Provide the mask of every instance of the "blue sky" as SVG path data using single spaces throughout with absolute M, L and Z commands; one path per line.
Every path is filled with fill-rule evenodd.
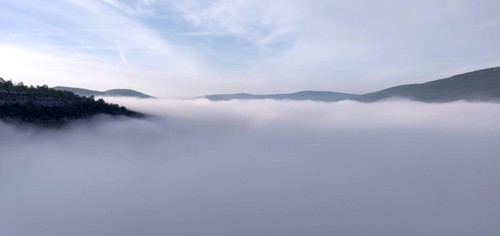
M 323 90 L 362 93 L 400 84 L 428 81 L 467 71 L 500 65 L 500 2 L 496 0 L 473 1 L 465 0 L 376 1 L 314 0 L 267 1 L 245 0 L 223 1 L 179 0 L 135 0 L 54 0 L 50 1 L 0 0 L 0 77 L 32 84 L 63 85 L 103 90 L 113 88 L 132 88 L 161 97 L 187 97 L 215 93 L 249 92 L 254 93 L 278 93 L 302 90 Z

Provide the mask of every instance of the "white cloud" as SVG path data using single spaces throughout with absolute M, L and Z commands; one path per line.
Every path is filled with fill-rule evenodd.
M 287 126 L 294 127 L 303 126 L 323 130 L 331 130 L 361 128 L 427 129 L 445 131 L 463 132 L 474 131 L 500 131 L 500 124 L 494 120 L 500 115 L 497 103 L 479 103 L 457 102 L 442 104 L 433 104 L 407 101 L 403 100 L 372 103 L 362 103 L 354 101 L 327 102 L 266 100 L 249 100 L 211 101 L 206 99 L 184 100 L 162 99 L 145 100 L 141 99 L 109 97 L 105 99 L 114 103 L 125 104 L 132 109 L 162 117 L 166 117 L 203 123 L 210 123 L 222 125 L 227 125 L 228 123 L 251 127 Z
M 119 100 L 122 104 L 159 115 L 154 119 L 138 120 L 104 117 L 83 121 L 58 129 L 41 129 L 0 124 L 0 235 L 75 236 L 88 235 L 374 235 L 494 235 L 498 233 L 500 206 L 498 199 L 500 126 L 496 120 L 499 114 L 498 104 L 467 103 L 425 104 L 404 101 L 368 104 L 348 102 L 333 103 L 258 101 L 211 102 L 204 100 L 187 101 L 165 100 Z

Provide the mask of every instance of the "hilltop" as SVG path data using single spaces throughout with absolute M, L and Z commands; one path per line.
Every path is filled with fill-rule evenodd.
M 124 97 L 149 98 L 154 98 L 154 97 L 134 90 L 128 89 L 114 89 L 103 91 L 99 91 L 80 88 L 68 87 L 61 86 L 57 86 L 53 88 L 57 90 L 67 91 L 71 92 L 77 95 L 89 97 L 92 96 L 103 96 Z
M 428 102 L 448 102 L 460 100 L 473 101 L 500 101 L 500 67 L 495 67 L 452 76 L 448 78 L 437 80 L 419 84 L 409 84 L 392 87 L 376 92 L 366 94 L 356 97 L 355 100 L 366 102 L 372 102 L 392 98 L 403 98 L 417 101 Z

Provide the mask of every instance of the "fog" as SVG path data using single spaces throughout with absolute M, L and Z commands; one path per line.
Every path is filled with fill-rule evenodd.
M 389 101 L 368 104 L 349 101 L 330 103 L 300 101 L 236 101 L 214 102 L 206 100 L 143 100 L 108 98 L 108 100 L 151 115 L 143 120 L 102 116 L 56 128 L 41 128 L 0 123 L 0 235 L 44 236 L 133 235 L 358 235 L 500 235 L 500 104 L 458 102 L 443 104 L 429 104 L 406 101 Z

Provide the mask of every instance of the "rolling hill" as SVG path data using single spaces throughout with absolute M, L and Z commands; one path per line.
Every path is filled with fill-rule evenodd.
M 105 91 L 99 91 L 80 88 L 57 86 L 58 87 L 54 87 L 54 89 L 72 92 L 78 95 L 83 96 L 89 97 L 90 96 L 103 96 L 124 97 L 148 98 L 154 98 L 154 97 L 134 90 L 128 89 L 113 89 Z
M 410 84 L 393 87 L 376 92 L 366 94 L 355 97 L 354 100 L 365 102 L 371 102 L 393 98 L 401 98 L 425 102 L 448 102 L 460 100 L 473 101 L 500 101 L 500 67 L 495 67 L 471 72 L 453 76 L 448 78 L 437 80 L 419 84 Z
M 208 95 L 203 97 L 210 100 L 217 101 L 237 99 L 264 99 L 287 100 L 301 100 L 324 101 L 330 102 L 351 99 L 358 96 L 354 94 L 340 93 L 336 92 L 318 91 L 301 91 L 296 93 L 284 94 L 256 95 L 244 93 L 234 94 L 226 94 Z
M 254 99 L 301 100 L 324 101 L 331 102 L 343 100 L 353 100 L 363 102 L 374 102 L 389 99 L 406 99 L 424 102 L 448 102 L 461 100 L 470 101 L 500 102 L 500 67 L 495 67 L 466 73 L 453 76 L 448 78 L 417 84 L 409 84 L 392 87 L 379 91 L 360 95 L 344 93 L 320 91 L 304 91 L 287 94 L 256 95 L 244 93 L 232 94 L 217 94 L 204 96 L 204 98 L 215 101 L 238 99 Z

